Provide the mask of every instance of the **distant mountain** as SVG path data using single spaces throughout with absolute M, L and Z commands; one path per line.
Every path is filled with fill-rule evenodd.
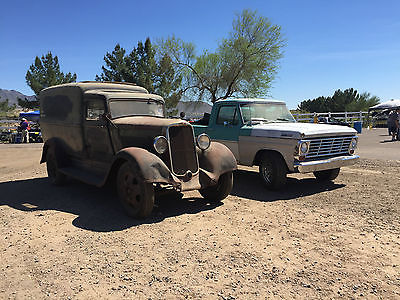
M 29 101 L 31 101 L 35 100 L 35 96 L 27 96 L 19 92 L 14 90 L 10 90 L 0 89 L 0 102 L 3 101 L 5 101 L 7 99 L 9 100 L 9 104 L 10 106 L 14 104 L 18 105 L 18 98 L 20 98 L 24 100 L 25 100 L 26 97 Z

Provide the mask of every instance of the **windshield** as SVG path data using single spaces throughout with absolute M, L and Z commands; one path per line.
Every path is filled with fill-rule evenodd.
M 128 116 L 149 116 L 164 117 L 164 106 L 162 102 L 152 100 L 122 99 L 113 99 L 109 102 L 110 108 L 111 118 L 116 118 Z
M 284 103 L 253 103 L 249 104 L 243 104 L 240 106 L 244 123 L 263 122 L 267 123 L 274 122 L 296 122 L 292 115 Z

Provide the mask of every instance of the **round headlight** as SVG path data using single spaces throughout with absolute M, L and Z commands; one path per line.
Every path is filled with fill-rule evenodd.
M 304 155 L 304 154 L 308 153 L 309 149 L 309 142 L 301 142 L 299 148 L 300 155 Z
M 349 146 L 349 150 L 354 152 L 354 151 L 356 148 L 358 143 L 358 139 L 357 137 L 353 137 L 351 141 Z
M 206 134 L 202 133 L 204 134 L 200 134 L 197 138 L 197 143 L 198 147 L 202 150 L 204 150 L 208 149 L 211 143 L 210 137 Z
M 162 154 L 166 152 L 168 148 L 168 143 L 167 139 L 163 136 L 159 136 L 154 139 L 154 141 L 153 146 L 157 153 Z

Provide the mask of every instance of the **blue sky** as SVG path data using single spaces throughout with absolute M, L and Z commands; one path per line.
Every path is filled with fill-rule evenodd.
M 36 56 L 40 56 L 50 51 L 59 57 L 62 72 L 76 72 L 79 81 L 94 80 L 96 74 L 100 74 L 104 54 L 113 49 L 116 43 L 129 50 L 136 46 L 138 41 L 149 37 L 154 41 L 158 38 L 174 35 L 195 44 L 199 54 L 204 49 L 214 50 L 220 40 L 229 34 L 234 16 L 245 8 L 257 10 L 259 14 L 269 18 L 272 23 L 280 25 L 287 43 L 277 76 L 270 91 L 271 97 L 287 101 L 290 108 L 295 108 L 303 100 L 332 95 L 336 89 L 354 88 L 361 92 L 368 92 L 379 97 L 383 101 L 400 98 L 400 0 L 336 0 L 270 1 L 266 0 L 194 1 L 124 1 L 74 1 L 23 1 L 15 0 L 1 2 L 0 27 L 0 88 L 19 91 L 27 95 L 34 94 L 25 83 L 25 73 Z

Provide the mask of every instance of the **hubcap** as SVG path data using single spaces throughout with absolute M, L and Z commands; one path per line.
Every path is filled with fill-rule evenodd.
M 262 166 L 262 174 L 263 178 L 266 182 L 270 184 L 271 182 L 272 184 L 272 170 L 269 164 L 266 164 Z

